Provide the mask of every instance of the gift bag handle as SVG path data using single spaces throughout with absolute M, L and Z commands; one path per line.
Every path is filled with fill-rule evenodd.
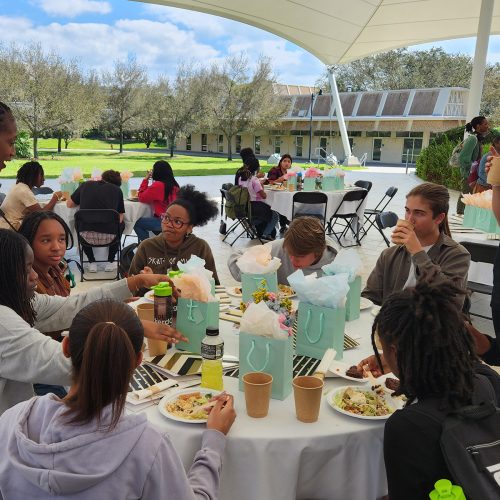
M 311 311 L 312 310 L 308 309 L 306 321 L 305 326 L 305 334 L 308 341 L 312 344 L 316 344 L 321 338 L 323 333 L 324 321 L 324 313 L 322 312 L 320 313 L 319 322 L 319 334 L 317 338 L 313 340 L 309 334 L 309 328 L 312 315 Z
M 250 359 L 252 354 L 255 349 L 255 340 L 251 340 L 251 346 L 250 350 L 247 355 L 246 359 L 248 364 L 253 371 L 259 372 L 263 372 L 266 368 L 269 362 L 270 356 L 270 345 L 268 341 L 266 344 L 266 357 L 263 365 L 260 369 L 255 367 L 251 361 Z
M 194 304 L 193 303 L 193 299 L 189 299 L 189 302 L 187 306 L 188 308 L 188 321 L 195 322 L 195 319 L 193 315 L 193 309 L 198 307 L 198 305 Z

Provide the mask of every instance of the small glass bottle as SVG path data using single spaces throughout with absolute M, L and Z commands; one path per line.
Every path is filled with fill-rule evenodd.
M 154 320 L 156 323 L 160 323 L 172 326 L 173 322 L 173 313 L 172 288 L 168 282 L 160 282 L 157 286 L 151 287 L 154 292 Z
M 218 327 L 208 327 L 206 331 L 206 335 L 202 341 L 201 346 L 202 365 L 201 382 L 201 387 L 220 391 L 223 390 L 223 370 L 222 361 L 224 349 L 224 342 L 220 336 Z

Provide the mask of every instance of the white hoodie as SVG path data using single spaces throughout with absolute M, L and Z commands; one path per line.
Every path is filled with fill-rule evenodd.
M 206 430 L 203 435 L 201 450 L 197 453 L 192 467 L 187 476 L 180 459 L 169 439 L 154 429 L 148 422 L 145 414 L 123 415 L 118 424 L 110 433 L 99 429 L 95 421 L 88 424 L 68 424 L 64 413 L 68 408 L 54 395 L 33 398 L 6 411 L 0 418 L 0 442 L 5 449 L 0 455 L 0 500 L 35 499 L 40 500 L 61 498 L 103 500 L 147 499 L 158 500 L 217 499 L 222 457 L 225 444 L 225 436 L 217 430 Z M 111 406 L 103 411 L 102 427 L 111 421 Z

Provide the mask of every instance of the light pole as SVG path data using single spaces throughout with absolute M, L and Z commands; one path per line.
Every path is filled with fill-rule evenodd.
M 310 117 L 309 138 L 309 147 L 308 162 L 311 163 L 312 142 L 312 128 L 313 110 L 315 95 L 314 93 L 311 93 L 311 100 Z M 322 89 L 320 89 L 317 95 L 320 96 L 322 95 Z

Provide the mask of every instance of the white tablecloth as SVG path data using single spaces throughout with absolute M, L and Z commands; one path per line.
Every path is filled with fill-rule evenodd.
M 287 217 L 288 220 L 292 220 L 293 197 L 297 192 L 283 191 L 277 191 L 266 189 L 267 198 L 264 201 L 271 206 L 273 210 Z M 327 220 L 329 220 L 339 206 L 347 190 L 342 191 L 333 191 L 329 192 L 323 191 L 328 197 L 327 210 Z M 355 202 L 349 202 L 344 205 L 343 213 L 353 212 L 360 201 Z M 300 204 L 300 212 L 305 213 L 313 213 L 319 211 L 314 209 L 314 205 L 308 205 Z M 357 211 L 359 220 L 363 221 L 364 211 L 368 197 L 367 196 Z M 349 190 L 361 190 L 356 187 Z
M 148 204 L 126 200 L 124 200 L 125 214 L 124 218 L 125 228 L 122 234 L 130 234 L 137 220 L 142 217 L 149 217 L 153 215 L 152 207 Z M 77 239 L 75 230 L 74 215 L 78 208 L 69 208 L 66 206 L 66 202 L 60 202 L 55 205 L 53 210 L 66 222 L 71 230 L 76 244 Z
M 224 388 L 234 395 L 237 418 L 228 436 L 222 471 L 220 500 L 245 500 L 342 499 L 373 500 L 386 494 L 387 489 L 383 456 L 383 435 L 384 421 L 371 422 L 343 415 L 333 410 L 323 398 L 319 420 L 312 424 L 300 423 L 295 416 L 293 393 L 284 401 L 271 400 L 269 415 L 261 420 L 246 416 L 244 394 L 238 390 L 238 379 L 224 377 Z M 181 457 L 187 470 L 190 466 L 195 454 L 199 449 L 204 426 L 176 422 L 163 417 L 154 405 L 145 410 L 150 421 L 162 431 L 168 433 Z M 363 311 L 360 319 L 346 324 L 346 332 L 353 336 L 362 335 L 360 348 L 344 352 L 344 361 L 355 364 L 371 352 L 369 337 L 373 318 L 369 311 Z M 220 327 L 225 343 L 225 352 L 238 355 L 238 332 L 231 323 L 221 321 Z M 350 384 L 345 379 L 327 379 L 327 389 Z

